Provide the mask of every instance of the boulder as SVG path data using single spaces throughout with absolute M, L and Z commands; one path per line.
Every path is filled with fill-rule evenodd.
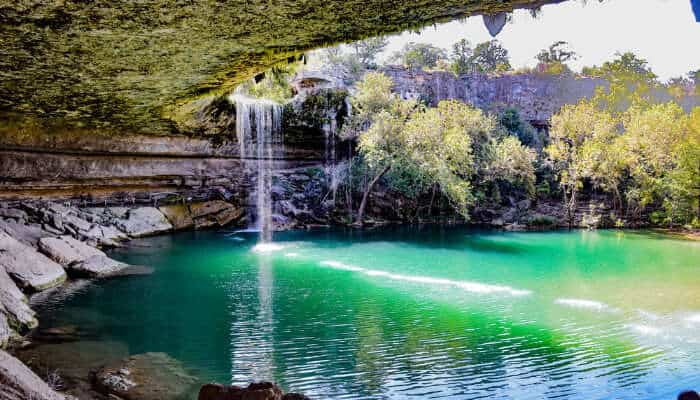
M 6 318 L 8 324 L 16 330 L 22 331 L 34 328 L 38 325 L 34 311 L 29 307 L 26 297 L 15 284 L 7 273 L 4 268 L 0 267 L 0 311 Z
M 112 276 L 120 273 L 124 270 L 131 267 L 130 265 L 112 259 L 103 254 L 94 255 L 80 261 L 70 264 L 67 268 L 71 276 L 98 278 Z
M 84 232 L 89 231 L 92 227 L 91 223 L 75 215 L 70 214 L 63 217 L 61 223 L 63 227 L 67 226 L 72 228 L 77 232 Z
M 83 237 L 87 240 L 103 246 L 117 247 L 120 244 L 118 242 L 128 239 L 128 236 L 113 226 L 102 226 L 96 224 L 89 230 L 83 233 Z
M 132 356 L 128 358 L 102 367 L 92 372 L 91 376 L 94 388 L 107 396 L 113 395 L 125 400 L 160 400 L 164 398 L 181 398 L 194 388 L 196 379 L 188 374 L 183 368 L 180 362 L 164 353 L 145 353 Z
M 165 216 L 172 225 L 174 229 L 178 230 L 192 228 L 194 225 L 194 221 L 190 212 L 187 206 L 183 204 L 177 204 L 173 205 L 162 206 L 158 208 Z
M 64 236 L 43 238 L 39 240 L 39 249 L 50 258 L 64 266 L 68 266 L 74 263 L 80 263 L 91 257 L 98 256 L 106 256 L 103 252 L 94 247 L 90 246 L 83 242 L 65 234 Z
M 116 224 L 119 229 L 131 237 L 138 237 L 150 235 L 171 230 L 173 227 L 163 214 L 156 207 L 142 207 L 129 210 L 127 217 L 124 219 L 119 219 Z
M 0 208 L 0 217 L 5 218 L 9 218 L 17 220 L 17 221 L 26 220 L 28 216 L 26 212 L 25 211 L 13 208 Z
M 66 274 L 62 267 L 34 249 L 16 240 L 4 232 L 0 232 L 0 265 L 17 283 L 23 289 L 29 289 L 35 291 L 43 290 L 57 285 L 66 280 Z
M 207 384 L 202 386 L 199 391 L 198 400 L 310 400 L 304 395 L 296 393 L 291 393 L 283 394 L 283 391 L 276 385 L 270 382 L 260 382 L 258 383 L 251 383 L 245 388 L 237 386 L 226 386 L 218 384 Z
M 6 352 L 0 349 L 0 400 L 66 400 L 70 398 L 56 392 L 46 383 L 20 361 Z
M 244 213 L 244 209 L 227 202 L 220 200 L 214 200 L 187 205 L 181 204 L 162 206 L 159 209 L 168 219 L 175 229 L 185 229 L 192 228 L 199 229 L 216 226 L 224 226 L 240 219 Z
M 6 314 L 4 308 L 0 304 L 0 348 L 6 348 L 11 340 L 15 334 L 14 330 L 11 328 Z
M 38 224 L 29 224 L 31 225 L 16 222 L 9 220 L 0 220 L 0 231 L 4 231 L 8 235 L 25 244 L 33 247 L 37 247 L 39 239 L 43 237 L 51 236 L 51 233 L 45 230 Z

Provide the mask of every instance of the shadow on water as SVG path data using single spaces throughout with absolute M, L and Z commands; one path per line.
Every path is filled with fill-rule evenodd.
M 527 245 L 513 241 L 503 240 L 503 235 L 509 234 L 501 231 L 459 226 L 452 226 L 448 227 L 431 225 L 417 225 L 415 226 L 387 226 L 364 230 L 349 228 L 318 229 L 307 231 L 301 231 L 279 232 L 275 234 L 275 241 L 294 241 L 298 240 L 313 241 L 315 246 L 321 248 L 338 248 L 361 244 L 381 242 L 399 243 L 424 248 L 455 250 L 472 250 L 476 252 L 482 252 L 512 254 L 520 254 L 528 251 Z

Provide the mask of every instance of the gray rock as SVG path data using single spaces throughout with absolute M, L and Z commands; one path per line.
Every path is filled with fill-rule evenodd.
M 67 267 L 68 270 L 71 275 L 97 278 L 111 276 L 118 274 L 122 271 L 130 267 L 130 265 L 116 261 L 103 254 L 99 255 L 94 255 L 80 262 L 74 263 Z
M 489 32 L 492 37 L 495 37 L 501 32 L 507 21 L 507 13 L 503 12 L 495 14 L 487 15 L 483 15 L 483 21 Z
M 4 308 L 0 304 L 0 348 L 6 348 L 12 338 L 16 334 L 11 328 L 7 318 L 7 316 L 4 312 Z
M 55 286 L 66 280 L 66 274 L 62 267 L 34 249 L 16 240 L 4 232 L 0 232 L 0 265 L 17 283 L 23 289 L 29 289 L 34 291 L 38 291 Z
M 0 349 L 0 400 L 68 400 L 70 397 L 57 393 L 52 389 L 32 371 L 20 361 L 6 352 Z
M 103 252 L 76 239 L 67 235 L 55 238 L 43 238 L 39 240 L 39 250 L 45 254 L 53 260 L 64 266 L 85 261 L 87 259 L 94 256 L 106 256 Z
M 129 211 L 130 210 L 126 207 L 110 207 L 106 209 L 108 213 L 117 218 L 122 218 L 120 219 L 126 218 Z
M 98 391 L 108 395 L 114 395 L 126 400 L 158 400 L 163 399 L 163 394 L 167 394 L 167 398 L 182 398 L 188 393 L 196 389 L 195 383 L 196 379 L 188 374 L 183 368 L 180 362 L 164 353 L 145 353 L 132 356 L 124 360 L 99 368 L 93 375 L 94 385 Z
M 107 226 L 95 225 L 89 230 L 81 234 L 87 240 L 103 246 L 114 247 L 120 246 L 118 242 L 129 239 L 127 235 L 113 226 Z
M 87 231 L 91 229 L 92 225 L 91 223 L 74 215 L 67 215 L 63 217 L 62 224 L 71 227 L 76 231 L 80 232 L 81 231 Z
M 12 326 L 17 330 L 21 331 L 34 328 L 38 325 L 34 312 L 28 305 L 26 296 L 19 289 L 4 269 L 0 266 L 0 303 L 1 307 L 0 311 L 6 318 L 10 326 Z
M 0 217 L 6 218 L 10 218 L 18 220 L 26 220 L 28 216 L 26 212 L 18 209 L 10 208 L 0 208 Z
M 38 246 L 38 240 L 43 237 L 51 236 L 51 233 L 43 230 L 41 226 L 37 224 L 32 224 L 30 225 L 18 223 L 10 220 L 0 220 L 0 231 L 4 231 L 9 235 L 19 241 L 27 245 L 34 247 Z
M 127 218 L 119 220 L 116 224 L 118 228 L 127 234 L 132 237 L 139 237 L 172 230 L 172 226 L 165 216 L 157 208 L 151 207 L 142 207 L 129 210 Z

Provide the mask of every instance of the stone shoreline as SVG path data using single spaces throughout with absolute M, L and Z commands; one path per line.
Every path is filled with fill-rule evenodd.
M 52 290 L 74 279 L 102 279 L 117 276 L 150 273 L 148 266 L 132 266 L 109 258 L 100 248 L 115 247 L 130 239 L 178 230 L 220 227 L 244 221 L 244 209 L 226 201 L 216 200 L 187 204 L 175 204 L 156 207 L 79 207 L 53 202 L 33 200 L 29 201 L 0 203 L 0 391 L 2 400 L 57 400 L 74 398 L 56 391 L 20 361 L 7 352 L 27 346 L 26 335 L 36 330 L 39 324 L 27 296 L 52 295 Z M 109 379 L 93 380 L 101 393 L 118 398 L 141 398 L 117 393 L 123 386 L 110 375 Z M 103 384 L 115 381 L 115 385 Z

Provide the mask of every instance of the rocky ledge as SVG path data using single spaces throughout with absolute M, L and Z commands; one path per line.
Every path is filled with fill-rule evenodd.
M 85 278 L 94 279 L 149 272 L 148 267 L 132 266 L 109 258 L 100 248 L 119 246 L 128 239 L 181 229 L 194 229 L 223 226 L 242 221 L 244 210 L 234 204 L 219 200 L 187 204 L 172 204 L 159 207 L 142 206 L 98 207 L 76 207 L 68 203 L 62 204 L 37 200 L 32 201 L 0 203 L 0 400 L 54 400 L 67 398 L 52 389 L 20 361 L 1 349 L 13 349 L 25 341 L 24 336 L 39 326 L 35 313 L 29 305 L 27 295 L 40 296 L 51 295 L 51 289 L 70 285 L 71 278 Z M 137 357 L 129 360 L 130 366 L 138 370 L 143 364 L 151 370 L 158 370 L 153 365 L 166 365 L 162 358 L 148 356 L 143 360 Z M 117 374 L 105 367 L 103 374 L 109 375 L 108 381 L 114 381 L 124 368 L 117 368 Z M 138 384 L 137 395 L 119 398 L 143 398 L 138 390 L 153 388 L 154 384 Z M 108 390 L 109 395 L 116 395 L 113 390 Z M 105 389 L 109 385 L 97 385 Z

